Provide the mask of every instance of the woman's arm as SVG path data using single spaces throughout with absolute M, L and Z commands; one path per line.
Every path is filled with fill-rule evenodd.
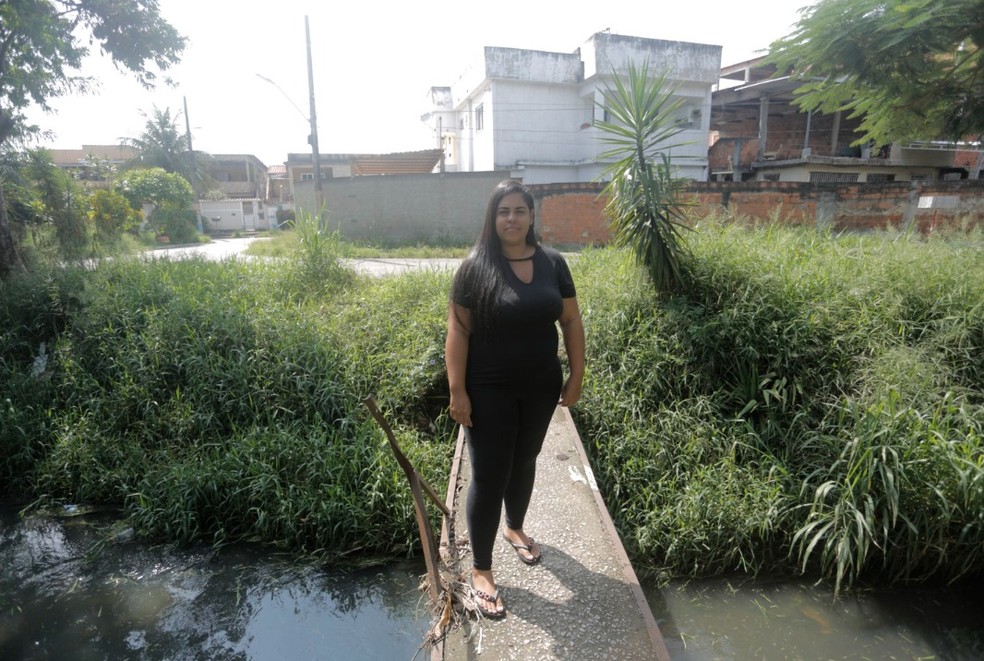
M 585 338 L 582 320 L 576 297 L 563 299 L 563 310 L 559 321 L 562 332 L 570 370 L 570 374 L 563 387 L 559 403 L 562 406 L 572 406 L 580 399 L 585 368 Z
M 466 427 L 471 427 L 471 403 L 465 387 L 465 380 L 470 331 L 470 314 L 468 309 L 452 302 L 449 306 L 448 329 L 445 347 L 445 357 L 450 393 L 450 415 L 453 420 Z

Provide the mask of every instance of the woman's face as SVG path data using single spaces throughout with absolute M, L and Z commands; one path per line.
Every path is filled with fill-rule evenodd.
M 511 193 L 501 199 L 496 209 L 496 219 L 495 223 L 496 231 L 502 245 L 516 246 L 525 244 L 527 235 L 533 220 L 532 210 L 528 207 L 523 195 L 519 193 Z

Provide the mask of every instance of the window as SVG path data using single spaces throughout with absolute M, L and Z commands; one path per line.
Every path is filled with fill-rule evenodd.
M 895 175 L 886 173 L 869 173 L 866 178 L 867 183 L 880 183 L 895 182 Z
M 763 181 L 776 182 L 780 181 L 780 173 L 771 173 L 763 175 Z
M 854 183 L 859 181 L 859 173 L 843 172 L 810 172 L 810 183 Z
M 476 131 L 483 130 L 484 126 L 484 104 L 479 104 L 474 111 L 475 116 L 474 121 L 474 126 Z
M 333 173 L 332 168 L 328 167 L 321 167 L 320 169 L 321 179 L 323 180 L 328 179 L 333 177 Z M 305 172 L 301 174 L 301 181 L 314 181 L 314 172 Z

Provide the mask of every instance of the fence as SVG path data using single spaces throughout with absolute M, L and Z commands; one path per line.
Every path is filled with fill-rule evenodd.
M 715 182 L 692 184 L 687 190 L 687 199 L 697 216 L 721 210 L 754 222 L 779 221 L 790 224 L 851 231 L 893 228 L 926 232 L 945 227 L 984 227 L 984 180 L 874 183 Z M 489 193 L 509 172 L 482 172 L 345 178 L 325 181 L 323 186 L 329 223 L 348 239 L 399 242 L 405 241 L 471 243 L 478 237 Z M 545 244 L 562 246 L 601 245 L 610 240 L 601 183 L 533 184 L 538 229 Z M 313 183 L 297 188 L 298 207 L 312 209 Z

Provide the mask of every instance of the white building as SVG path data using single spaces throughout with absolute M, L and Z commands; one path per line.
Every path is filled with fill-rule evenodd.
M 421 118 L 444 140 L 444 170 L 462 172 L 504 170 L 530 184 L 594 181 L 606 165 L 597 157 L 608 149 L 594 121 L 605 118 L 601 92 L 612 85 L 614 72 L 624 76 L 630 63 L 640 66 L 647 62 L 653 75 L 664 72 L 684 102 L 680 112 L 690 126 L 673 141 L 688 143 L 670 153 L 679 175 L 701 181 L 708 180 L 707 152 L 712 87 L 719 81 L 721 46 L 632 37 L 600 32 L 571 54 L 486 46 L 482 55 L 451 87 L 432 87 L 429 96 L 431 110 Z

